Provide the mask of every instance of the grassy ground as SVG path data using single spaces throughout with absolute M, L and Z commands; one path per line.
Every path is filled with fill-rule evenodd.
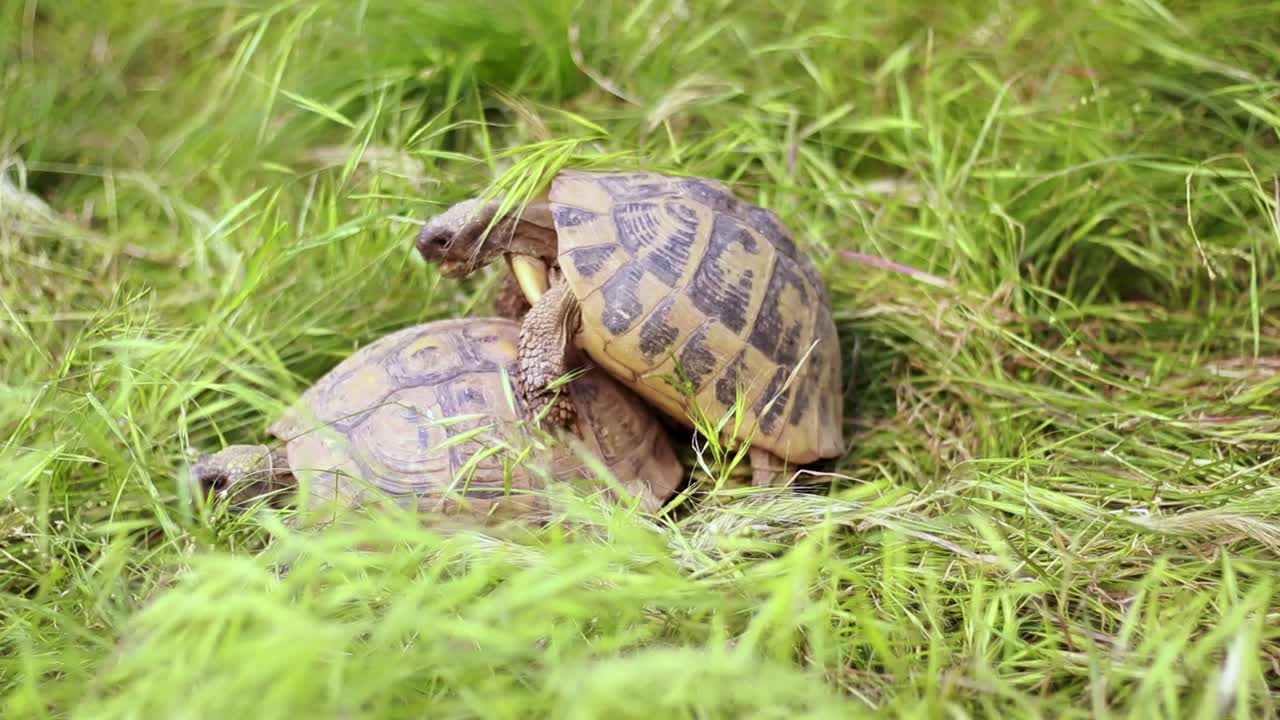
M 1280 4 L 1273 1 L 1040 3 L 599 1 L 402 3 L 307 0 L 218 2 L 21 0 L 0 4 L 0 516 L 0 700 L 5 717 L 751 717 L 1253 717 L 1276 714 L 1280 687 L 1280 159 Z M 719 176 L 783 216 L 826 275 L 848 357 L 850 452 L 826 469 L 841 475 L 830 494 L 699 496 L 666 521 L 601 510 L 587 535 L 555 529 L 530 537 L 437 534 L 391 520 L 320 538 L 286 533 L 269 516 L 225 517 L 195 503 L 181 482 L 193 453 L 252 438 L 304 387 L 362 343 L 414 322 L 489 310 L 498 275 L 441 283 L 409 249 L 417 221 L 494 180 L 588 160 Z M 355 541 L 383 546 L 383 553 L 345 552 Z

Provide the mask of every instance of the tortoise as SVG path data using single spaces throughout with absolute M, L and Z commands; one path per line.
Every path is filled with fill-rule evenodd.
M 532 517 L 548 510 L 544 497 L 537 492 L 545 483 L 529 466 L 540 461 L 553 478 L 570 481 L 587 477 L 587 462 L 566 443 L 541 443 L 542 450 L 512 470 L 502 447 L 517 452 L 530 447 L 528 410 L 509 384 L 517 369 L 518 323 L 501 317 L 434 321 L 402 329 L 362 347 L 317 381 L 268 429 L 283 445 L 234 445 L 199 459 L 192 467 L 192 479 L 205 494 L 212 492 L 239 505 L 275 490 L 297 490 L 303 477 L 310 476 L 308 500 L 337 509 L 367 506 L 388 498 L 402 507 L 450 516 L 464 510 L 497 518 Z M 646 512 L 657 512 L 683 478 L 683 468 L 657 415 L 631 392 L 602 371 L 590 371 L 568 383 L 567 391 L 579 411 L 572 429 L 580 447 L 595 455 Z
M 753 485 L 780 484 L 782 468 L 838 456 L 844 452 L 841 349 L 825 285 L 810 257 L 800 251 L 775 212 L 738 199 L 725 184 L 706 178 L 674 176 L 644 171 L 600 172 L 566 169 L 517 211 L 502 212 L 502 201 L 473 198 L 456 203 L 428 220 L 415 239 L 418 251 L 446 277 L 463 278 L 502 256 L 525 298 L 517 389 L 532 408 L 553 425 L 570 422 L 575 409 L 569 399 L 548 389 L 555 379 L 581 362 L 582 353 L 675 421 L 692 428 L 697 410 L 714 423 L 741 407 L 724 432 L 731 444 L 748 441 Z

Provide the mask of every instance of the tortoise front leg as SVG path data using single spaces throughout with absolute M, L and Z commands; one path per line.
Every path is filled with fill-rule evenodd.
M 549 386 L 572 370 L 577 353 L 573 342 L 580 324 L 579 306 L 565 282 L 562 278 L 548 289 L 531 307 L 523 320 L 519 340 L 516 388 L 526 406 L 535 417 L 550 405 L 545 416 L 552 427 L 570 429 L 576 417 L 576 409 L 569 395 Z
M 751 447 L 748 456 L 752 470 L 752 486 L 757 487 L 778 487 L 784 485 L 786 481 L 784 473 L 787 466 L 784 460 L 770 451 L 757 447 Z

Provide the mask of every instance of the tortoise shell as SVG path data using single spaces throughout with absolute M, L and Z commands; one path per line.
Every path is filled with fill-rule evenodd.
M 310 482 L 310 500 L 356 506 L 389 498 L 403 507 L 448 513 L 463 509 L 499 515 L 524 515 L 546 509 L 545 496 L 535 492 L 548 476 L 564 481 L 592 475 L 582 457 L 563 444 L 535 444 L 528 430 L 527 415 L 507 382 L 516 373 L 519 324 L 506 319 L 486 318 L 437 321 L 407 328 L 381 338 L 353 353 L 302 394 L 298 402 L 269 429 L 286 444 L 288 463 L 300 483 Z M 584 449 L 602 462 L 646 511 L 657 511 L 682 479 L 683 469 L 658 418 L 635 395 L 601 371 L 591 371 L 569 383 L 568 391 L 582 412 L 575 429 Z
M 690 395 L 714 423 L 744 400 L 743 433 L 755 432 L 751 443 L 799 465 L 844 452 L 841 351 L 824 283 L 810 259 L 800 251 L 774 212 L 737 199 L 725 185 L 708 179 L 676 177 L 646 172 L 600 173 L 566 170 L 554 177 L 548 195 L 556 229 L 560 269 L 581 306 L 580 346 L 594 361 L 658 408 L 687 425 Z

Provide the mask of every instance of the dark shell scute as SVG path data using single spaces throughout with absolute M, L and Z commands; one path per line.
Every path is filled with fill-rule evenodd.
M 678 328 L 669 324 L 669 315 L 677 296 L 669 296 L 660 302 L 653 312 L 645 321 L 641 327 L 639 348 L 649 362 L 653 362 L 658 356 L 671 348 L 679 334 Z
M 630 201 L 651 199 L 664 194 L 664 187 L 662 183 L 642 180 L 645 176 L 622 174 L 624 175 L 604 176 L 599 178 L 597 183 L 616 201 Z
M 734 195 L 700 179 L 692 178 L 679 181 L 679 188 L 699 202 L 717 212 L 739 214 L 739 206 L 741 202 Z
M 717 215 L 714 221 L 709 245 L 692 279 L 689 292 L 691 300 L 700 311 L 716 318 L 735 333 L 740 333 L 745 326 L 751 297 L 754 275 L 751 269 L 744 270 L 735 278 L 731 278 L 722 258 L 727 253 L 737 248 L 754 255 L 758 250 L 756 239 L 729 215 Z
M 639 296 L 639 285 L 644 273 L 637 265 L 629 264 L 603 284 L 601 290 L 604 300 L 604 308 L 601 321 L 611 334 L 621 335 L 631 328 L 644 311 L 644 305 Z
M 748 223 L 769 241 L 779 253 L 791 258 L 796 258 L 797 251 L 794 241 L 778 220 L 775 214 L 767 209 L 756 206 L 748 206 L 744 217 Z
M 806 348 L 801 348 L 801 338 L 803 331 L 802 325 L 798 322 L 788 324 L 775 353 L 775 360 L 791 369 L 799 361 Z
M 750 344 L 776 362 L 787 364 L 794 363 L 798 355 L 795 348 L 803 334 L 803 318 L 795 315 L 784 317 L 781 310 L 782 294 L 790 287 L 799 295 L 799 304 L 793 307 L 802 308 L 810 305 L 808 284 L 802 274 L 798 272 L 794 263 L 780 257 L 773 269 L 763 302 L 757 315 L 749 339 Z
M 621 203 L 614 207 L 612 215 L 618 242 L 647 272 L 668 287 L 674 287 L 683 275 L 698 232 L 697 216 L 688 209 L 669 202 L 644 201 Z
M 644 268 L 646 272 L 656 278 L 669 288 L 677 284 L 683 272 L 683 265 L 687 261 L 688 253 L 686 249 L 682 257 L 678 255 L 659 252 L 654 252 L 645 256 L 638 261 Z
M 829 300 L 825 283 L 819 271 L 808 255 L 801 253 L 796 256 L 796 262 L 800 270 L 807 279 L 812 287 L 818 295 L 818 303 L 825 308 L 829 307 Z
M 684 192 L 717 213 L 734 217 L 764 237 L 781 254 L 794 258 L 797 252 L 795 244 L 789 233 L 777 218 L 776 214 L 765 208 L 740 200 L 731 193 L 699 179 L 681 180 L 680 187 Z
M 691 230 L 695 230 L 698 222 L 698 216 L 696 211 L 683 202 L 677 201 L 669 201 L 665 203 L 665 210 L 671 215 L 683 226 Z
M 779 367 L 771 379 L 765 391 L 757 400 L 753 408 L 760 420 L 759 431 L 769 436 L 773 433 L 787 405 L 792 387 L 782 388 L 789 372 L 788 368 Z
M 645 267 L 651 274 L 668 287 L 674 287 L 683 275 L 690 259 L 690 254 L 697 237 L 698 227 L 698 219 L 696 213 L 679 203 L 667 202 L 663 206 L 674 227 L 664 236 L 654 237 L 652 246 L 644 259 Z
M 606 245 L 581 248 L 576 248 L 564 253 L 580 275 L 587 279 L 593 278 L 614 255 L 617 251 L 617 245 Z
M 744 353 L 740 352 L 717 380 L 715 389 L 717 401 L 726 407 L 732 407 L 737 400 L 739 389 L 746 390 L 739 387 L 741 371 L 742 371 Z
M 717 359 L 715 354 L 709 349 L 707 342 L 707 329 L 705 325 L 690 337 L 680 352 L 679 361 L 685 375 L 695 389 L 700 388 L 703 382 L 715 368 Z
M 574 227 L 594 220 L 599 217 L 598 213 L 581 208 L 563 205 L 556 205 L 553 210 L 554 221 L 558 227 Z
M 613 220 L 617 234 L 618 242 L 633 256 L 639 253 L 643 248 L 653 245 L 658 237 L 659 227 L 656 211 L 658 205 L 648 202 L 622 202 L 613 207 Z

